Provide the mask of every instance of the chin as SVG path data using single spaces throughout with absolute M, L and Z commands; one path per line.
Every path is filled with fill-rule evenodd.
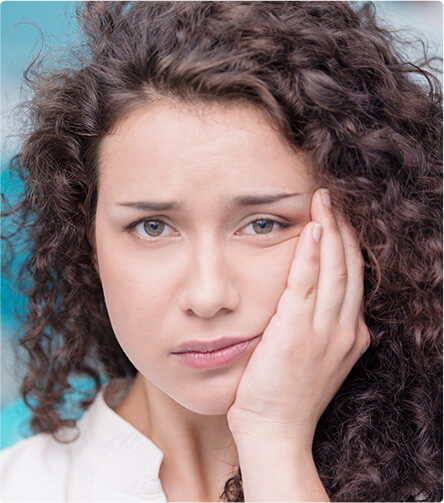
M 205 404 L 188 404 L 182 403 L 183 406 L 192 412 L 197 414 L 210 416 L 215 415 L 227 415 L 228 412 L 233 402 L 228 403 L 230 404 L 209 404 L 211 405 Z
M 187 400 L 182 398 L 174 400 L 178 403 L 187 409 L 197 414 L 201 414 L 207 416 L 215 416 L 226 415 L 234 401 L 235 396 L 234 392 L 228 396 L 217 396 L 213 395 L 210 400 L 204 400 L 200 397 L 195 396 Z
M 237 385 L 225 381 L 225 383 L 219 383 L 219 386 L 214 383 L 203 383 L 192 387 L 186 394 L 183 387 L 178 393 L 171 394 L 170 397 L 185 408 L 195 413 L 205 415 L 226 415 L 234 401 L 236 396 Z

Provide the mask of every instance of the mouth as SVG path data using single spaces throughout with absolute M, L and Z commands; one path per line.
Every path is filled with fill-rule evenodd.
M 247 353 L 258 343 L 261 336 L 259 335 L 249 339 L 239 340 L 233 343 L 233 339 L 221 339 L 212 343 L 208 343 L 198 344 L 194 343 L 191 350 L 176 351 L 172 353 L 184 364 L 193 368 L 202 369 L 211 369 L 223 367 L 237 360 Z M 196 350 L 196 347 L 202 349 L 207 349 L 203 351 Z M 191 344 L 186 347 L 189 349 Z M 210 346 L 214 349 L 209 350 Z
M 246 342 L 258 336 L 254 336 L 247 338 L 224 338 L 216 339 L 212 341 L 196 340 L 189 341 L 182 344 L 177 347 L 172 353 L 177 354 L 188 352 L 193 352 L 206 353 L 215 351 L 233 346 L 239 343 Z

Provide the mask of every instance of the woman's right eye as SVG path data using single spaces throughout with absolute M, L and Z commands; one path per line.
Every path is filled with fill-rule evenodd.
M 162 220 L 158 219 L 145 219 L 136 224 L 134 228 L 138 233 L 140 235 L 144 237 L 153 238 L 161 237 L 165 236 L 162 232 L 167 228 L 171 228 L 167 223 Z

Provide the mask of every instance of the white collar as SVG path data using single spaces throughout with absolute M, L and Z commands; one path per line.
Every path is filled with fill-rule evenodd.
M 123 378 L 114 380 L 104 389 L 100 390 L 94 401 L 78 422 L 78 425 L 85 442 L 84 447 L 92 450 L 94 457 L 94 479 L 92 495 L 92 501 L 104 500 L 109 501 L 125 500 L 166 501 L 159 477 L 159 470 L 164 457 L 163 453 L 151 440 L 122 418 L 107 404 L 127 390 L 131 380 Z

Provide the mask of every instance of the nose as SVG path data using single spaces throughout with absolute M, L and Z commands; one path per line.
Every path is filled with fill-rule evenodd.
M 179 301 L 181 309 L 187 314 L 194 314 L 201 318 L 212 318 L 222 311 L 233 311 L 237 309 L 240 303 L 240 296 L 239 291 L 232 277 L 232 269 L 227 261 L 226 253 L 221 243 L 214 239 L 208 240 L 190 248 L 190 259 Z

